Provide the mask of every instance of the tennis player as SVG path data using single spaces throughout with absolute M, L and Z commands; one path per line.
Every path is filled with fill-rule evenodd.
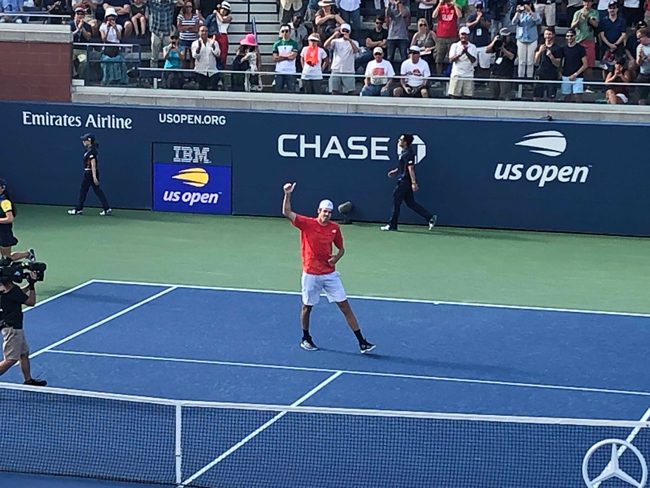
M 339 226 L 331 220 L 333 204 L 330 200 L 321 200 L 318 209 L 318 214 L 316 218 L 308 217 L 293 212 L 291 206 L 291 195 L 294 190 L 296 183 L 286 183 L 283 188 L 284 192 L 282 211 L 283 215 L 291 220 L 292 224 L 300 230 L 302 263 L 303 267 L 302 280 L 302 306 L 300 315 L 303 335 L 300 345 L 304 350 L 313 351 L 318 349 L 309 332 L 311 308 L 319 302 L 321 291 L 324 291 L 330 303 L 335 302 L 345 317 L 346 321 L 358 340 L 360 352 L 365 353 L 372 351 L 376 346 L 366 340 L 362 334 L 356 318 L 349 303 L 342 283 L 339 274 L 335 269 L 336 263 L 341 259 L 345 252 L 342 235 Z M 333 254 L 332 243 L 337 248 L 337 252 Z

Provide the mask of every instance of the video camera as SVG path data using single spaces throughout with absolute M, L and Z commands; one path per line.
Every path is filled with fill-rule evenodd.
M 0 259 L 0 283 L 5 283 L 12 282 L 17 284 L 22 282 L 24 280 L 43 281 L 45 272 L 47 267 L 46 263 L 40 262 L 34 262 L 27 260 L 14 261 L 8 257 L 4 257 Z M 31 277 L 34 272 L 35 278 Z

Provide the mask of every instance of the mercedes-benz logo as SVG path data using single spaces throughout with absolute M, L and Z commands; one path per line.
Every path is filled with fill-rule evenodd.
M 588 488 L 598 488 L 605 481 L 612 478 L 617 478 L 631 486 L 637 488 L 645 488 L 648 475 L 648 470 L 645 458 L 637 448 L 628 441 L 617 439 L 606 439 L 595 444 L 586 452 L 582 465 L 582 471 L 584 482 Z M 609 462 L 595 478 L 591 479 L 589 475 L 589 462 L 597 450 L 607 445 L 611 445 L 611 453 Z M 637 480 L 621 469 L 619 463 L 619 459 L 621 455 L 627 448 L 635 455 L 639 462 L 641 467 L 641 479 Z

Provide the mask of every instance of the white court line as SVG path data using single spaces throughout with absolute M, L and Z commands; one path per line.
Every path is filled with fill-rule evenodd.
M 51 344 L 31 354 L 29 358 L 33 358 L 71 340 L 104 324 L 133 310 L 154 300 L 172 291 L 177 288 L 172 286 L 152 296 L 114 314 L 90 325 Z
M 485 308 L 511 309 L 556 312 L 562 312 L 582 314 L 622 316 L 650 318 L 650 313 L 643 313 L 593 310 L 548 307 L 526 306 L 498 304 L 433 300 L 401 298 L 382 297 L 355 295 L 348 295 L 349 298 L 368 300 L 387 301 L 441 305 L 463 306 Z M 155 286 L 160 287 L 174 286 L 181 289 L 197 289 L 223 291 L 230 291 L 252 293 L 292 295 L 300 295 L 301 292 L 244 288 L 177 284 L 145 282 L 95 279 L 95 282 L 112 284 L 125 285 Z
M 283 365 L 265 364 L 212 360 L 207 360 L 150 356 L 63 350 L 48 350 L 49 353 L 113 358 L 120 359 L 131 359 L 182 363 L 212 365 L 245 367 L 267 369 L 275 369 L 297 371 L 335 373 L 340 371 L 348 375 L 368 376 L 448 382 L 503 386 L 544 389 L 559 390 L 595 393 L 618 394 L 636 396 L 650 396 L 650 392 L 630 390 L 622 390 L 599 388 L 516 382 L 453 377 L 448 377 L 365 371 L 351 370 L 343 370 Z
M 23 312 L 27 312 L 33 309 L 43 305 L 51 301 L 55 300 L 89 285 L 95 282 L 95 280 L 91 279 L 74 287 L 57 294 L 49 297 L 43 300 L 39 300 L 34 306 L 26 308 Z
M 276 422 L 289 412 L 283 411 L 272 418 L 257 429 L 249 434 L 240 441 L 235 444 L 216 458 L 182 482 L 180 486 L 186 486 L 225 459 Z M 337 371 L 290 405 L 293 407 L 298 406 L 343 374 L 343 371 Z

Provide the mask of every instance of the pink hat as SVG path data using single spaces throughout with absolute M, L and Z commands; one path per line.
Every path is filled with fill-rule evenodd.
M 251 33 L 250 33 L 243 37 L 240 41 L 240 45 L 253 46 L 257 46 L 255 35 Z

